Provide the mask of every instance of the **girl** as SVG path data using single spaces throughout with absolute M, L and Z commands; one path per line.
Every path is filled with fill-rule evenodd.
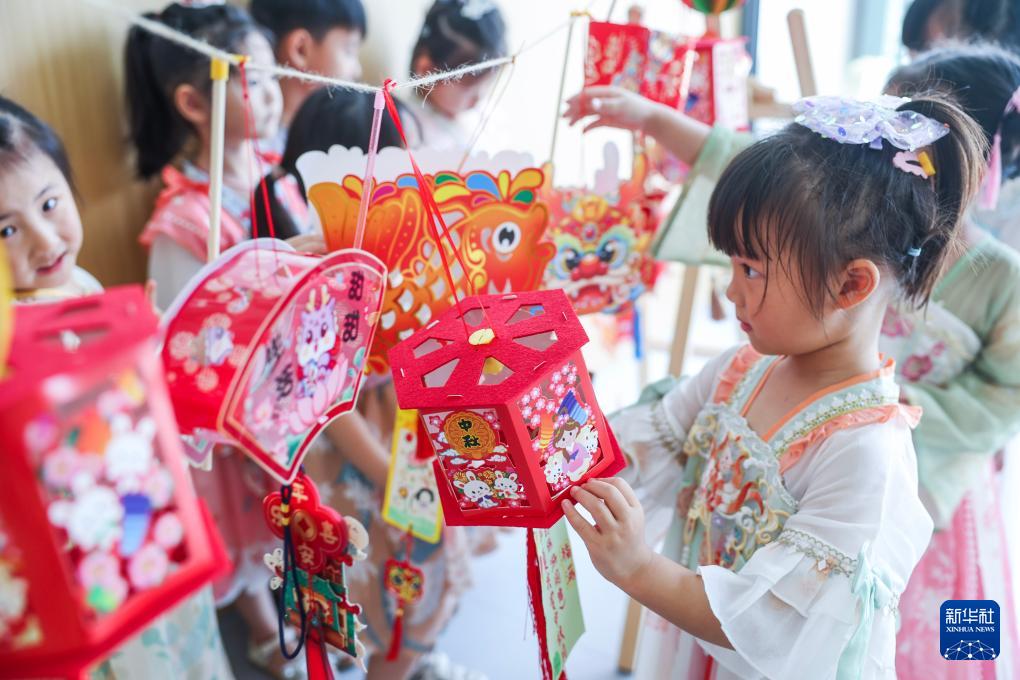
M 165 187 L 158 198 L 155 209 L 139 240 L 149 248 L 149 275 L 157 284 L 157 303 L 164 309 L 204 264 L 209 226 L 208 173 L 211 140 L 209 63 L 207 57 L 135 27 L 129 34 L 126 49 L 126 87 L 132 140 L 137 150 L 137 169 L 143 179 L 161 172 Z M 233 576 L 218 583 L 215 591 L 219 605 L 235 602 L 250 630 L 249 660 L 281 678 L 296 667 L 284 662 L 277 639 L 277 614 L 268 590 L 263 555 L 277 545 L 262 517 L 262 498 L 273 486 L 268 477 L 238 452 L 228 449 L 217 452 L 212 472 L 194 472 L 196 487 L 206 500 L 227 545 L 234 568 Z M 223 251 L 250 236 L 248 200 L 259 174 L 251 170 L 257 142 L 246 133 L 244 91 L 234 66 L 227 88 L 221 247 Z M 274 64 L 271 45 L 244 11 L 229 5 L 189 6 L 174 4 L 149 17 L 232 53 L 248 55 L 253 64 Z M 254 69 L 247 73 L 251 112 L 254 124 L 253 137 L 272 137 L 280 121 L 281 97 L 277 81 Z M 300 250 L 322 249 L 321 238 L 302 237 L 290 243 Z
M 395 662 L 386 662 L 396 603 L 384 587 L 380 576 L 388 559 L 403 559 L 405 552 L 405 533 L 385 523 L 380 516 L 381 496 L 386 484 L 395 404 L 390 402 L 392 392 L 388 381 L 363 389 L 358 410 L 332 422 L 306 459 L 306 470 L 319 484 L 324 496 L 340 513 L 358 518 L 369 531 L 371 548 L 368 560 L 348 572 L 352 599 L 363 607 L 363 621 L 368 625 L 362 636 L 371 654 L 368 666 L 368 678 L 405 678 L 413 669 L 416 677 L 434 679 L 470 676 L 439 655 L 428 654 L 456 608 L 461 591 L 469 586 L 469 565 L 461 528 L 447 528 L 437 545 L 414 539 L 411 560 L 425 572 L 426 594 L 422 601 L 406 610 L 401 655 Z M 321 90 L 312 94 L 296 115 L 280 168 L 268 177 L 275 232 L 280 235 L 302 234 L 309 229 L 305 205 L 296 210 L 279 199 L 284 195 L 276 189 L 283 183 L 299 176 L 296 160 L 307 151 L 326 150 L 335 145 L 364 148 L 369 142 L 374 95 L 358 92 Z M 400 138 L 392 121 L 386 116 L 380 129 L 379 148 L 400 147 Z M 264 233 L 263 214 L 258 212 L 258 232 Z M 411 117 L 403 106 L 397 105 L 405 122 Z
M 410 69 L 412 76 L 424 76 L 432 72 L 451 70 L 465 65 L 502 57 L 508 54 L 505 23 L 501 12 L 493 0 L 436 0 L 428 12 L 412 55 Z M 476 108 L 492 78 L 493 70 L 467 75 L 460 79 L 441 82 L 419 93 L 421 98 L 414 110 L 421 124 L 423 144 L 433 150 L 467 150 L 475 125 L 474 121 L 469 122 L 467 114 Z
M 899 377 L 905 401 L 923 407 L 925 416 L 914 435 L 922 494 L 938 528 L 901 601 L 902 624 L 897 640 L 897 666 L 905 677 L 956 678 L 1020 677 L 1020 664 L 1015 655 L 1020 648 L 1004 529 L 997 489 L 1000 481 L 993 458 L 1020 429 L 1020 256 L 967 220 L 963 230 L 963 252 L 936 287 L 932 302 L 923 317 L 902 309 L 890 309 L 883 325 L 882 347 L 900 361 Z M 993 46 L 960 46 L 931 52 L 893 74 L 887 90 L 907 95 L 936 86 L 951 91 L 963 108 L 977 120 L 990 147 L 993 167 L 998 162 L 1003 172 L 988 171 L 982 193 L 986 209 L 982 215 L 994 214 L 993 201 L 1000 177 L 1017 175 L 1017 158 L 1020 153 L 1020 117 L 1017 113 L 1020 57 Z M 995 661 L 957 664 L 930 653 L 939 632 L 939 604 L 948 600 L 993 599 L 1003 604 L 1000 621 L 1001 654 Z M 1002 214 L 1016 216 L 1006 205 Z
M 92 276 L 75 264 L 83 239 L 83 229 L 75 201 L 71 169 L 61 140 L 48 125 L 12 101 L 0 96 L 0 237 L 4 241 L 18 302 L 44 302 L 101 292 L 101 286 Z M 207 588 L 184 602 L 117 650 L 92 676 L 98 678 L 120 678 L 155 677 L 229 680 L 232 676 L 224 654 L 212 605 L 211 591 Z
M 652 503 L 677 509 L 661 556 L 644 545 L 642 506 L 624 480 L 592 481 L 571 494 L 596 520 L 590 525 L 568 501 L 563 506 L 600 572 L 654 612 L 642 646 L 642 671 L 650 677 L 895 678 L 896 601 L 931 537 L 932 522 L 917 495 L 916 462 L 909 432 L 919 414 L 900 403 L 893 362 L 878 356 L 879 337 L 886 308 L 895 298 L 919 308 L 926 304 L 957 235 L 965 207 L 978 186 L 983 153 L 981 129 L 954 105 L 936 96 L 871 104 L 822 97 L 800 102 L 798 122 L 741 152 L 720 178 L 710 201 L 709 230 L 712 243 L 730 256 L 734 271 L 728 294 L 751 344 L 721 357 L 652 404 L 638 405 L 613 421 L 622 445 L 635 462 L 631 477 Z

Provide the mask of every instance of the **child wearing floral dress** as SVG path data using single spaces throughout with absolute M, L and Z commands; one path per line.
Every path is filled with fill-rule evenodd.
M 75 263 L 84 239 L 81 219 L 75 203 L 70 165 L 61 140 L 48 125 L 12 101 L 0 96 L 0 232 L 10 265 L 17 303 L 43 303 L 103 292 L 99 282 Z M 189 680 L 230 680 L 232 676 L 223 648 L 212 603 L 211 588 L 206 588 L 183 602 L 122 645 L 91 673 L 94 678 L 128 680 L 139 677 L 178 678 Z
M 926 305 L 979 181 L 984 142 L 978 126 L 950 101 L 935 96 L 866 102 L 814 97 L 798 103 L 798 122 L 740 152 L 721 177 L 708 205 L 710 242 L 732 259 L 733 279 L 727 292 L 751 344 L 718 357 L 696 376 L 612 419 L 622 447 L 634 464 L 628 474 L 637 491 L 622 479 L 592 481 L 572 491 L 573 500 L 595 519 L 591 525 L 569 501 L 563 504 L 567 518 L 586 544 L 596 569 L 652 611 L 641 645 L 638 673 L 651 678 L 895 678 L 896 603 L 930 538 L 933 525 L 919 498 L 911 431 L 920 413 L 901 403 L 892 360 L 879 356 L 879 338 L 886 307 L 897 298 L 918 308 Z M 673 508 L 675 515 L 660 555 L 645 544 L 643 506 Z

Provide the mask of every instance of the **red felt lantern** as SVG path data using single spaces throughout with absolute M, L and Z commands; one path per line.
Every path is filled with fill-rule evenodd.
M 495 525 L 548 528 L 562 516 L 559 502 L 569 487 L 593 477 L 611 476 L 624 467 L 624 460 L 595 398 L 580 349 L 588 339 L 567 297 L 560 289 L 469 298 L 389 351 L 400 408 L 418 410 L 437 457 L 433 464 L 447 525 Z
M 163 356 L 171 396 L 182 434 L 191 436 L 201 457 L 214 442 L 237 445 L 284 485 L 296 476 L 308 445 L 330 420 L 353 409 L 383 296 L 385 268 L 377 258 L 361 250 L 342 250 L 320 257 L 299 253 L 282 242 L 258 240 L 235 246 L 201 271 L 168 311 Z
M 214 578 L 228 564 L 219 539 L 191 486 L 156 348 L 157 321 L 141 288 L 129 287 L 66 302 L 18 307 L 8 377 L 0 386 L 0 434 L 4 442 L 5 493 L 0 496 L 0 678 L 74 676 L 108 654 L 120 643 Z

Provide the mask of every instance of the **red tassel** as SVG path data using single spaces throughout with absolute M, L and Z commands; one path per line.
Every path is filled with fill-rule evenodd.
M 305 643 L 306 665 L 308 680 L 334 680 L 334 677 L 326 646 L 322 641 L 321 636 L 316 633 L 310 633 L 307 638 Z
M 527 575 L 530 604 L 539 645 L 540 659 L 543 680 L 557 680 L 552 677 L 552 669 L 547 642 L 545 616 L 542 600 L 541 577 L 533 528 L 527 531 Z M 561 678 L 565 678 L 565 674 L 561 674 Z
M 391 644 L 386 657 L 386 661 L 393 661 L 397 660 L 402 644 L 402 638 L 403 620 L 404 616 L 402 602 L 397 609 L 391 635 Z

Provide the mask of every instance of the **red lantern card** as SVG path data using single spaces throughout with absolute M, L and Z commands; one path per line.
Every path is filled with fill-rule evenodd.
M 163 358 L 181 431 L 207 440 L 234 443 L 283 484 L 294 478 L 310 441 L 334 418 L 353 409 L 385 289 L 384 268 L 375 257 L 362 251 L 343 250 L 322 258 L 298 253 L 282 242 L 261 239 L 235 246 L 199 273 L 166 314 Z
M 536 199 L 543 176 L 526 155 L 504 152 L 492 157 L 482 153 L 469 156 L 424 150 L 415 153 L 453 236 L 453 241 L 468 271 L 453 266 L 454 286 L 461 297 L 472 292 L 508 292 L 541 287 L 543 266 L 553 258 L 553 246 L 542 242 L 548 218 L 545 206 Z M 387 353 L 392 346 L 447 310 L 453 304 L 453 293 L 446 279 L 416 180 L 403 150 L 389 147 L 380 151 L 375 165 L 377 179 L 367 217 L 364 248 L 384 261 L 388 271 L 388 286 L 375 342 L 368 361 L 371 372 L 382 373 L 388 370 Z M 354 243 L 365 160 L 360 150 L 334 146 L 329 153 L 309 152 L 297 162 L 308 194 L 330 248 L 348 247 Z M 443 244 L 450 260 L 455 260 L 450 243 Z
M 5 603 L 0 609 L 0 677 L 68 675 L 86 667 L 209 581 L 225 563 L 219 541 L 191 487 L 155 349 L 156 320 L 140 287 L 130 287 L 58 303 L 17 308 L 17 329 L 10 358 L 10 375 L 0 390 L 0 432 L 9 449 L 4 463 L 10 489 L 0 500 L 0 587 Z
M 619 24 L 592 21 L 589 25 L 589 33 L 585 71 L 585 86 L 608 85 L 621 87 L 636 92 L 642 92 L 647 65 L 650 31 L 643 26 L 632 24 Z

